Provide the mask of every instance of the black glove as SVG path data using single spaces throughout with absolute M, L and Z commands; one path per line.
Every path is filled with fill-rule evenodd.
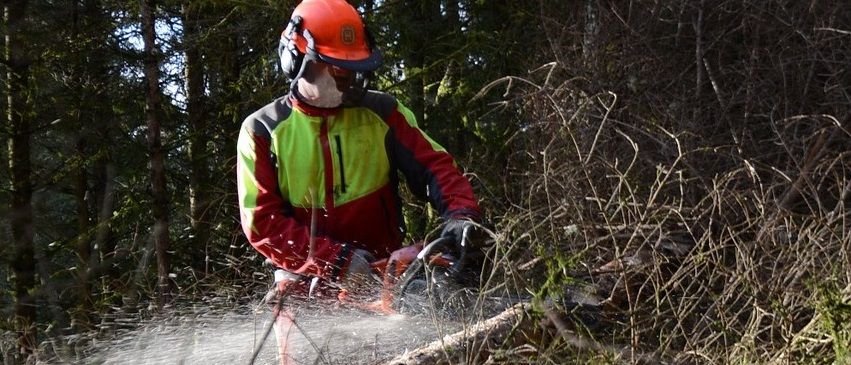
M 476 243 L 470 242 L 473 234 L 477 229 L 477 224 L 470 220 L 466 219 L 459 219 L 451 218 L 446 221 L 442 230 L 441 237 L 450 239 L 454 242 L 459 245 L 463 243 L 468 245 Z

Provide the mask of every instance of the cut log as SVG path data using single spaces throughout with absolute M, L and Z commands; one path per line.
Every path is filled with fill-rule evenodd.
M 536 324 L 527 312 L 533 307 L 530 303 L 519 303 L 497 315 L 481 322 L 475 324 L 459 332 L 444 337 L 425 346 L 403 354 L 385 363 L 385 365 L 413 365 L 456 364 L 461 363 L 472 364 L 485 362 L 490 356 L 492 350 L 509 345 L 518 345 L 524 343 L 527 335 L 534 331 Z
M 581 335 L 575 331 L 573 323 L 575 316 L 556 310 L 551 302 L 545 300 L 537 310 L 542 310 L 545 317 L 538 321 L 531 314 L 532 304 L 527 302 L 517 304 L 493 317 L 475 324 L 459 332 L 446 336 L 423 347 L 405 353 L 382 364 L 389 365 L 486 364 L 505 363 L 505 351 L 511 349 L 530 348 L 529 344 L 551 341 L 554 336 L 560 337 L 564 344 L 573 349 L 602 354 L 614 359 L 630 359 L 633 363 L 648 364 L 660 363 L 660 359 L 653 354 L 646 354 L 627 346 L 615 346 L 603 344 Z

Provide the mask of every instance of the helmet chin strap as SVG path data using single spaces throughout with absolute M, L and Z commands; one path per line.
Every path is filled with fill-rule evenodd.
M 291 80 L 290 90 L 297 90 L 297 83 L 302 77 L 307 68 L 308 64 L 317 59 L 315 48 L 315 42 L 313 37 L 309 30 L 305 29 L 302 33 L 302 35 L 307 42 L 305 55 L 302 61 L 298 72 L 295 77 Z

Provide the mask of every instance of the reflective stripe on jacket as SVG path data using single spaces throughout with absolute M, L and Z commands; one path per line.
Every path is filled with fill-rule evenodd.
M 312 108 L 291 97 L 280 98 L 260 109 L 245 120 L 239 135 L 237 167 L 239 199 L 242 227 L 250 243 L 278 266 L 292 272 L 336 279 L 352 248 L 364 248 L 379 257 L 385 257 L 401 246 L 404 234 L 396 171 L 402 171 L 412 193 L 429 201 L 442 217 L 478 217 L 479 209 L 468 181 L 457 169 L 451 156 L 419 129 L 411 111 L 385 93 L 369 92 L 359 106 L 331 109 Z M 313 261 L 307 262 L 312 212 L 317 208 Z

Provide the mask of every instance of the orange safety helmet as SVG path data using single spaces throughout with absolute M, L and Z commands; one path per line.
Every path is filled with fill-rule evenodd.
M 372 72 L 382 64 L 382 53 L 373 46 L 373 42 L 358 12 L 344 0 L 304 0 L 294 10 L 288 25 L 282 34 L 279 46 L 279 53 L 282 68 L 289 78 L 294 80 L 301 76 L 305 59 L 317 59 L 342 68 L 356 72 Z

